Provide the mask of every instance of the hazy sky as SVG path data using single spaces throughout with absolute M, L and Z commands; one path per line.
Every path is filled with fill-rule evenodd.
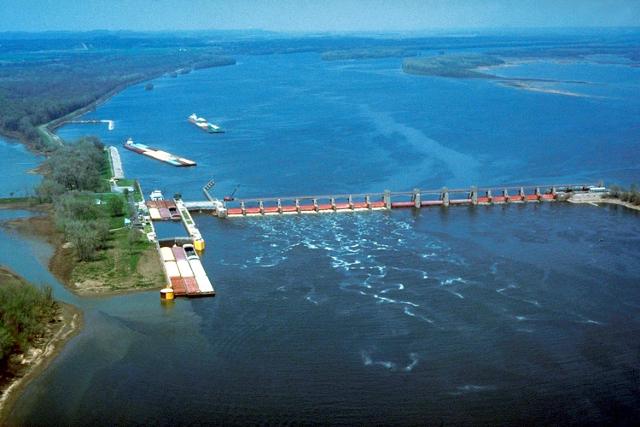
M 260 29 L 282 31 L 415 31 L 432 29 L 494 27 L 640 26 L 640 0 L 237 0 L 0 0 L 0 31 L 88 30 L 99 29 L 161 30 L 166 29 Z

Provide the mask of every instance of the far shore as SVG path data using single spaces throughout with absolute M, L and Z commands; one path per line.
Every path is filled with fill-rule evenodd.
M 627 202 L 614 198 L 601 198 L 598 200 L 569 200 L 570 203 L 579 204 L 593 204 L 597 205 L 602 204 L 608 204 L 613 205 L 620 206 L 636 211 L 640 211 L 640 205 L 635 205 L 629 202 Z
M 173 71 L 164 71 L 157 73 L 151 74 L 132 81 L 120 84 L 115 87 L 88 104 L 63 116 L 46 123 L 35 126 L 45 132 L 49 139 L 54 139 L 54 131 L 65 123 L 95 109 L 106 102 L 119 93 L 128 88 L 145 82 L 154 80 L 170 73 Z M 36 150 L 20 132 L 12 131 L 7 131 L 0 128 L 0 135 L 10 139 L 16 140 L 23 144 L 32 152 L 36 154 L 46 154 L 42 151 Z M 197 70 L 227 65 L 213 65 L 215 66 L 193 69 Z M 182 69 L 177 69 L 172 72 L 178 72 Z

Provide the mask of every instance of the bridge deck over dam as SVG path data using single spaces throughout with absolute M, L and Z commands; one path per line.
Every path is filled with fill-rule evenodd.
M 209 211 L 221 218 L 229 218 L 253 216 L 321 213 L 365 211 L 370 210 L 387 210 L 401 208 L 417 208 L 439 206 L 445 207 L 459 205 L 483 205 L 553 201 L 563 201 L 573 194 L 600 193 L 607 191 L 602 185 L 588 184 L 472 187 L 464 189 L 449 189 L 425 190 L 415 189 L 411 191 L 398 192 L 386 191 L 379 193 L 368 193 L 275 197 L 244 198 L 229 200 L 214 199 L 209 192 L 213 185 L 209 184 L 202 189 L 209 200 L 204 201 L 184 202 L 186 208 L 193 211 Z

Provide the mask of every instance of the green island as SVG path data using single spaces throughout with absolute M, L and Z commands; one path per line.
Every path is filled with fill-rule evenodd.
M 351 60 L 358 59 L 373 59 L 392 58 L 397 57 L 401 58 L 415 56 L 417 55 L 416 50 L 409 47 L 372 47 L 370 48 L 365 48 L 347 49 L 327 51 L 321 54 L 321 59 L 325 61 Z
M 480 67 L 503 65 L 505 61 L 495 56 L 480 54 L 451 54 L 449 55 L 443 55 L 413 58 L 405 58 L 402 64 L 402 68 L 405 73 L 432 76 L 463 78 L 481 78 L 492 79 L 497 77 L 490 74 L 481 72 L 476 69 Z

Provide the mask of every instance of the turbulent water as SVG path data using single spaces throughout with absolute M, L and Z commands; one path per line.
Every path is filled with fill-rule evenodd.
M 213 299 L 183 300 L 162 308 L 156 291 L 112 298 L 75 299 L 57 285 L 57 295 L 80 305 L 86 312 L 86 327 L 44 374 L 31 384 L 11 415 L 14 423 L 43 424 L 53 419 L 63 424 L 186 424 L 206 421 L 296 423 L 416 423 L 632 422 L 640 407 L 638 346 L 640 294 L 640 224 L 638 215 L 620 208 L 543 204 L 439 209 L 222 220 L 199 214 L 195 218 L 208 244 L 203 260 L 219 294 Z M 223 196 L 239 184 L 238 196 L 357 192 L 504 183 L 545 183 L 606 178 L 628 183 L 638 176 L 640 151 L 637 141 L 640 70 L 621 64 L 580 64 L 580 81 L 581 96 L 536 92 L 488 82 L 402 75 L 398 59 L 322 63 L 317 54 L 241 57 L 237 66 L 199 71 L 182 77 L 157 79 L 150 93 L 141 85 L 127 89 L 87 117 L 115 119 L 116 130 L 70 124 L 59 132 L 67 140 L 91 132 L 116 145 L 127 137 L 198 161 L 196 169 L 177 169 L 121 149 L 126 175 L 140 178 L 144 189 L 183 194 L 188 199 L 201 198 L 200 187 L 212 177 L 218 182 L 213 192 Z M 566 79 L 577 72 L 569 64 L 531 63 L 495 72 Z M 207 135 L 185 121 L 193 111 L 228 129 L 224 135 Z M 16 270 L 29 270 L 15 257 Z

